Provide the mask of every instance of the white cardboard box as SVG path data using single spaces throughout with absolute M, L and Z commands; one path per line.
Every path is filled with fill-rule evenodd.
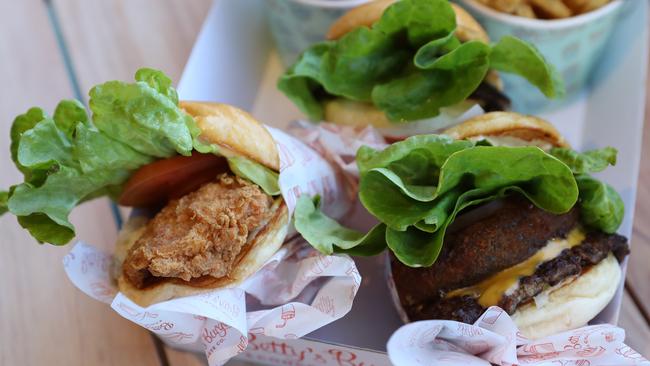
M 591 89 L 575 102 L 561 109 L 542 116 L 555 124 L 576 149 L 580 150 L 610 145 L 619 150 L 619 158 L 616 166 L 605 171 L 600 177 L 615 187 L 621 194 L 626 205 L 626 216 L 619 232 L 630 238 L 632 232 L 633 214 L 641 150 L 641 141 L 644 116 L 645 84 L 647 68 L 648 6 L 647 1 L 626 1 L 619 25 L 611 37 L 607 49 L 592 79 Z M 282 127 L 303 115 L 275 87 L 276 81 L 283 69 L 273 47 L 264 20 L 264 0 L 215 0 L 192 52 L 179 86 L 181 99 L 215 101 L 232 104 L 252 112 L 255 117 L 266 124 Z M 249 347 L 239 359 L 276 365 L 302 365 L 377 366 L 390 364 L 385 352 L 386 341 L 400 323 L 389 296 L 384 274 L 384 257 L 358 259 L 363 282 L 351 312 L 342 319 L 298 340 L 282 340 L 252 335 Z M 594 321 L 616 323 L 622 295 L 623 282 L 613 302 Z

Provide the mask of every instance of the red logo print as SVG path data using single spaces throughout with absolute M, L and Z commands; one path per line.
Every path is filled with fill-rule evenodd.
M 481 323 L 487 324 L 494 325 L 503 312 L 503 310 L 494 308 L 492 308 L 487 311 L 481 320 Z
M 248 344 L 248 341 L 246 337 L 242 336 L 240 336 L 240 340 L 237 346 L 238 351 L 237 352 L 238 354 L 243 352 L 246 348 Z
M 115 290 L 106 284 L 102 282 L 95 282 L 90 284 L 91 294 L 96 298 L 103 302 L 110 302 L 114 298 L 115 294 Z
M 195 336 L 192 334 L 181 332 L 172 332 L 174 333 L 164 334 L 160 335 L 160 336 L 170 340 L 177 343 L 182 343 L 185 341 L 192 339 Z
M 289 167 L 291 167 L 295 162 L 295 158 L 291 152 L 290 151 L 288 147 L 281 143 L 276 141 L 276 146 L 278 147 L 280 162 L 281 162 L 280 171 L 282 171 Z
M 275 327 L 279 329 L 284 328 L 287 324 L 288 321 L 295 318 L 296 314 L 295 308 L 293 304 L 282 305 L 280 318 L 282 322 L 282 323 L 276 325 Z
M 601 355 L 606 352 L 605 348 L 598 346 L 600 347 L 589 347 L 580 351 L 579 350 L 576 354 L 579 356 L 584 357 L 596 357 Z
M 616 350 L 616 354 L 618 354 L 626 358 L 636 360 L 644 360 L 643 356 L 628 346 L 624 346 L 617 349 Z
M 335 316 L 336 312 L 335 311 L 334 299 L 332 297 L 326 296 L 322 296 L 324 297 L 319 297 L 318 299 L 313 306 L 320 311 L 325 314 L 327 314 L 331 316 Z
M 229 326 L 223 323 L 219 322 L 214 326 L 210 329 L 206 328 L 203 329 L 202 338 L 204 342 L 208 344 L 212 343 L 215 339 L 219 338 L 218 344 L 222 343 L 224 339 L 228 333 Z

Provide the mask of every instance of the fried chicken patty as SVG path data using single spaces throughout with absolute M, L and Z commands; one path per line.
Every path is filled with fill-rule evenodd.
M 273 199 L 262 191 L 260 187 L 241 178 L 225 173 L 214 182 L 204 185 L 197 190 L 167 204 L 148 224 L 143 234 L 129 251 L 123 265 L 124 276 L 138 288 L 144 287 L 158 277 L 170 277 L 182 279 L 186 281 L 206 275 L 218 278 L 228 274 L 243 247 L 272 216 Z
M 451 291 L 476 284 L 531 257 L 551 239 L 565 238 L 572 229 L 579 225 L 579 213 L 576 208 L 564 215 L 554 215 L 538 208 L 524 198 L 515 196 L 507 199 L 489 218 L 475 222 L 447 237 L 442 252 L 434 265 L 427 268 L 412 268 L 404 265 L 392 255 L 391 262 L 392 272 L 400 301 L 410 320 L 445 319 L 474 323 L 485 310 L 474 296 L 445 296 Z M 620 262 L 629 252 L 627 239 L 620 235 L 591 231 L 579 245 L 563 251 L 556 257 L 540 264 L 532 275 L 519 278 L 518 286 L 512 293 L 504 294 L 497 305 L 512 315 L 518 306 L 531 300 L 545 289 L 556 285 L 567 279 L 574 277 L 601 261 L 611 252 Z

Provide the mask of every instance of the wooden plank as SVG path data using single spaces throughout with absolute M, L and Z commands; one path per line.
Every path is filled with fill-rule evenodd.
M 61 21 L 61 25 L 78 79 L 81 91 L 85 94 L 95 84 L 114 79 L 131 80 L 136 70 L 143 66 L 161 69 L 177 83 L 181 74 L 195 40 L 212 1 L 206 0 L 181 1 L 175 0 L 118 0 L 114 1 L 92 0 L 54 0 L 55 8 Z M 205 357 L 165 348 L 168 365 L 207 365 Z
M 63 271 L 62 258 L 70 248 L 60 248 L 48 245 L 39 246 L 17 223 L 14 217 L 5 214 L 0 220 L 0 267 L 2 271 L 0 278 L 0 355 L 0 365 L 159 365 L 151 339 L 147 333 L 118 316 L 105 305 L 90 299 L 75 288 L 67 279 Z M 9 130 L 14 116 L 24 112 L 30 106 L 39 105 L 51 112 L 59 99 L 72 97 L 72 91 L 46 10 L 45 2 L 38 0 L 25 0 L 16 2 L 0 2 L 0 22 L 13 32 L 0 32 L 0 86 L 0 147 L 6 153 L 0 154 L 0 187 L 5 188 L 22 180 L 7 153 L 9 146 Z M 100 220 L 110 214 L 107 201 L 96 201 L 79 208 L 70 219 L 79 228 L 78 237 L 106 245 L 115 239 L 115 230 L 111 222 L 107 223 Z
M 82 92 L 86 93 L 95 84 L 114 79 L 132 80 L 136 69 L 146 66 L 161 69 L 177 83 L 179 79 L 204 18 L 212 2 L 211 0 L 180 1 L 176 0 L 120 0 L 111 1 L 93 0 L 53 0 L 61 21 L 62 28 L 80 84 Z
M 168 362 L 170 366 L 208 366 L 207 360 L 205 356 L 197 353 L 191 353 L 177 350 L 166 346 L 166 353 Z M 229 362 L 228 366 L 245 366 L 243 365 L 235 365 Z
M 639 179 L 637 189 L 637 198 L 635 212 L 634 230 L 632 240 L 632 255 L 630 256 L 627 274 L 627 282 L 638 298 L 641 306 L 644 307 L 645 314 L 650 314 L 650 266 L 647 265 L 650 258 L 650 149 L 650 92 L 646 100 L 646 121 L 643 133 L 643 151 L 641 157 L 641 163 Z M 650 89 L 650 78 L 646 86 Z
M 626 330 L 626 339 L 625 343 L 648 359 L 650 359 L 650 328 L 627 292 L 625 292 L 622 304 L 619 321 L 619 325 Z

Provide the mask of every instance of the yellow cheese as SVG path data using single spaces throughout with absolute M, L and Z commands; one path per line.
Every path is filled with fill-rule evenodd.
M 515 289 L 520 278 L 534 274 L 538 265 L 555 257 L 564 250 L 580 244 L 585 238 L 585 233 L 579 226 L 570 232 L 565 239 L 556 239 L 549 241 L 546 245 L 525 261 L 502 271 L 490 277 L 475 285 L 455 290 L 448 293 L 446 297 L 452 297 L 468 295 L 477 298 L 480 305 L 486 308 L 490 306 L 497 305 L 503 295 L 512 289 Z

